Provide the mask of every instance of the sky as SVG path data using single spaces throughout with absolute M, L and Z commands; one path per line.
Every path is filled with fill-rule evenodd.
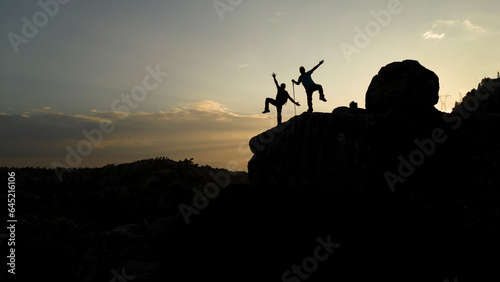
M 300 65 L 309 70 L 321 60 L 326 60 L 313 74 L 313 80 L 323 86 L 328 103 L 320 102 L 317 93 L 313 100 L 315 112 L 329 112 L 354 100 L 363 108 L 366 90 L 373 76 L 384 66 L 395 61 L 414 59 L 439 75 L 442 99 L 436 106 L 439 110 L 450 110 L 456 100 L 472 89 L 485 77 L 496 77 L 500 67 L 500 40 L 499 1 L 395 0 L 304 1 L 300 0 L 204 0 L 83 1 L 67 0 L 0 1 L 0 167 L 93 167 L 164 156 L 177 160 L 193 158 L 194 163 L 233 170 L 245 170 L 251 155 L 248 144 L 250 138 L 276 125 L 276 112 L 273 107 L 270 114 L 263 115 L 265 97 L 275 97 L 276 91 L 271 74 L 276 71 L 278 82 L 286 84 L 289 92 L 302 105 L 296 109 L 298 115 L 307 109 L 303 85 L 292 87 L 290 80 L 298 78 Z M 295 115 L 294 105 L 288 102 L 283 111 L 284 122 Z

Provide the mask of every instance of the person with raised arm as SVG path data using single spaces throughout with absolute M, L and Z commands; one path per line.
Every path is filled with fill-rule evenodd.
M 282 118 L 281 114 L 282 110 L 282 106 L 285 105 L 288 100 L 289 100 L 293 103 L 298 106 L 300 106 L 300 104 L 293 99 L 285 89 L 287 87 L 286 86 L 283 82 L 280 86 L 276 78 L 276 73 L 273 73 L 272 76 L 277 89 L 276 99 L 268 98 L 266 98 L 265 103 L 265 109 L 262 113 L 264 114 L 270 112 L 269 108 L 269 104 L 276 106 L 277 112 L 277 120 L 279 126 L 282 122 Z
M 311 112 L 313 111 L 312 102 L 312 96 L 313 92 L 318 91 L 319 91 L 321 101 L 326 102 L 325 95 L 324 97 L 323 89 L 321 85 L 314 82 L 311 77 L 312 73 L 321 65 L 325 62 L 322 59 L 317 65 L 310 70 L 306 72 L 304 67 L 302 66 L 298 69 L 301 74 L 298 79 L 298 81 L 296 81 L 292 79 L 292 83 L 294 83 L 298 86 L 301 82 L 304 87 L 306 92 L 307 98 L 308 108 L 307 112 Z

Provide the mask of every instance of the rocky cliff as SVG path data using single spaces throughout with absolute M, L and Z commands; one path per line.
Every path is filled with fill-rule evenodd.
M 500 93 L 500 80 L 485 80 L 471 96 L 464 100 L 462 108 L 449 114 L 439 112 L 433 107 L 438 100 L 437 92 L 439 88 L 437 76 L 413 60 L 387 65 L 375 76 L 367 92 L 367 110 L 341 107 L 330 113 L 305 113 L 250 139 L 250 148 L 254 154 L 248 165 L 250 186 L 229 186 L 209 208 L 189 225 L 177 252 L 178 263 L 173 268 L 188 281 L 211 278 L 221 281 L 465 281 L 495 281 L 500 279 L 497 269 L 500 260 L 496 255 L 500 250 L 500 148 L 500 114 L 492 112 L 476 111 L 494 100 Z M 476 100 L 483 106 L 476 106 Z
M 304 113 L 279 126 L 262 133 L 250 140 L 250 147 L 254 155 L 248 165 L 250 181 L 255 185 L 283 185 L 340 191 L 393 190 L 407 186 L 420 179 L 430 182 L 425 186 L 457 182 L 457 185 L 469 185 L 457 180 L 459 176 L 471 174 L 469 169 L 476 170 L 476 175 L 487 174 L 493 177 L 499 158 L 497 146 L 499 119 L 498 103 L 500 95 L 500 79 L 484 79 L 477 89 L 468 93 L 463 102 L 450 114 L 439 112 L 433 107 L 438 101 L 437 91 L 439 87 L 438 78 L 433 72 L 424 68 L 417 61 L 405 61 L 387 65 L 375 76 L 367 91 L 367 107 L 370 100 L 369 111 L 351 110 L 341 107 L 330 113 Z
M 329 113 L 305 113 L 250 139 L 250 147 L 254 155 L 248 165 L 249 186 L 245 178 L 226 171 L 197 166 L 188 161 L 176 163 L 166 159 L 143 161 L 128 165 L 91 170 L 76 170 L 61 184 L 55 183 L 55 175 L 46 178 L 40 171 L 20 170 L 20 204 L 24 205 L 19 237 L 24 247 L 19 265 L 30 265 L 32 280 L 49 275 L 52 281 L 215 281 L 436 281 L 500 281 L 498 270 L 500 246 L 500 117 L 497 105 L 500 94 L 500 79 L 485 79 L 449 114 L 437 111 L 434 107 L 439 86 L 437 76 L 414 60 L 389 64 L 375 76 L 367 92 L 367 109 L 340 107 Z
M 496 255 L 500 250 L 500 157 L 499 142 L 500 114 L 471 114 L 465 119 L 458 113 L 446 114 L 430 109 L 403 113 L 396 110 L 386 114 L 336 113 L 317 113 L 300 115 L 253 138 L 250 143 L 254 156 L 248 164 L 251 186 L 228 187 L 214 203 L 189 226 L 178 257 L 187 264 L 180 263 L 174 268 L 191 280 L 209 277 L 222 281 L 380 281 L 497 281 L 500 277 L 496 269 L 500 261 Z
M 450 114 L 439 112 L 433 106 L 438 102 L 438 77 L 413 60 L 387 65 L 375 76 L 367 92 L 367 111 L 334 110 L 332 114 L 324 113 L 302 114 L 251 139 L 250 146 L 254 155 L 248 165 L 250 182 L 258 191 L 291 201 L 301 207 L 292 207 L 278 200 L 274 204 L 275 210 L 288 214 L 299 212 L 303 225 L 308 227 L 308 235 L 331 233 L 340 245 L 337 261 L 317 273 L 309 272 L 311 281 L 365 281 L 369 280 L 402 281 L 481 281 L 500 279 L 494 268 L 500 261 L 493 255 L 500 250 L 500 245 L 497 239 L 500 235 L 500 121 L 498 102 L 500 95 L 500 79 L 485 79 L 465 97 L 463 102 Z M 290 281 L 300 276 L 289 275 Z M 302 241 L 291 248 L 300 248 Z

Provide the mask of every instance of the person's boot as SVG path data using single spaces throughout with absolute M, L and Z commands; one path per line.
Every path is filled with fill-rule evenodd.
M 321 101 L 326 102 L 327 102 L 327 101 L 324 95 L 321 95 L 320 98 Z
M 266 108 L 262 113 L 264 114 L 270 112 L 268 108 Z

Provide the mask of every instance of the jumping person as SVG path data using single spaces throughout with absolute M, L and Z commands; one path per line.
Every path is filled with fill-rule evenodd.
M 302 83 L 305 89 L 307 97 L 308 108 L 307 112 L 311 112 L 313 111 L 312 102 L 312 95 L 314 91 L 319 91 L 320 96 L 320 100 L 325 102 L 328 100 L 326 100 L 324 95 L 322 86 L 314 82 L 311 77 L 312 73 L 321 65 L 323 64 L 324 60 L 321 60 L 317 66 L 306 72 L 304 67 L 302 65 L 299 69 L 300 74 L 301 72 L 300 78 L 299 76 L 298 81 L 292 80 L 292 83 L 294 83 L 298 86 L 301 82 Z
M 276 86 L 278 91 L 276 97 L 276 99 L 266 98 L 265 103 L 265 109 L 262 113 L 264 114 L 270 112 L 269 109 L 269 104 L 276 106 L 277 112 L 277 120 L 279 126 L 282 122 L 282 118 L 281 114 L 282 110 L 282 106 L 290 99 L 295 105 L 300 106 L 300 104 L 292 99 L 289 94 L 285 89 L 286 85 L 282 82 L 281 87 L 276 79 L 276 75 L 274 72 L 272 75 Z

